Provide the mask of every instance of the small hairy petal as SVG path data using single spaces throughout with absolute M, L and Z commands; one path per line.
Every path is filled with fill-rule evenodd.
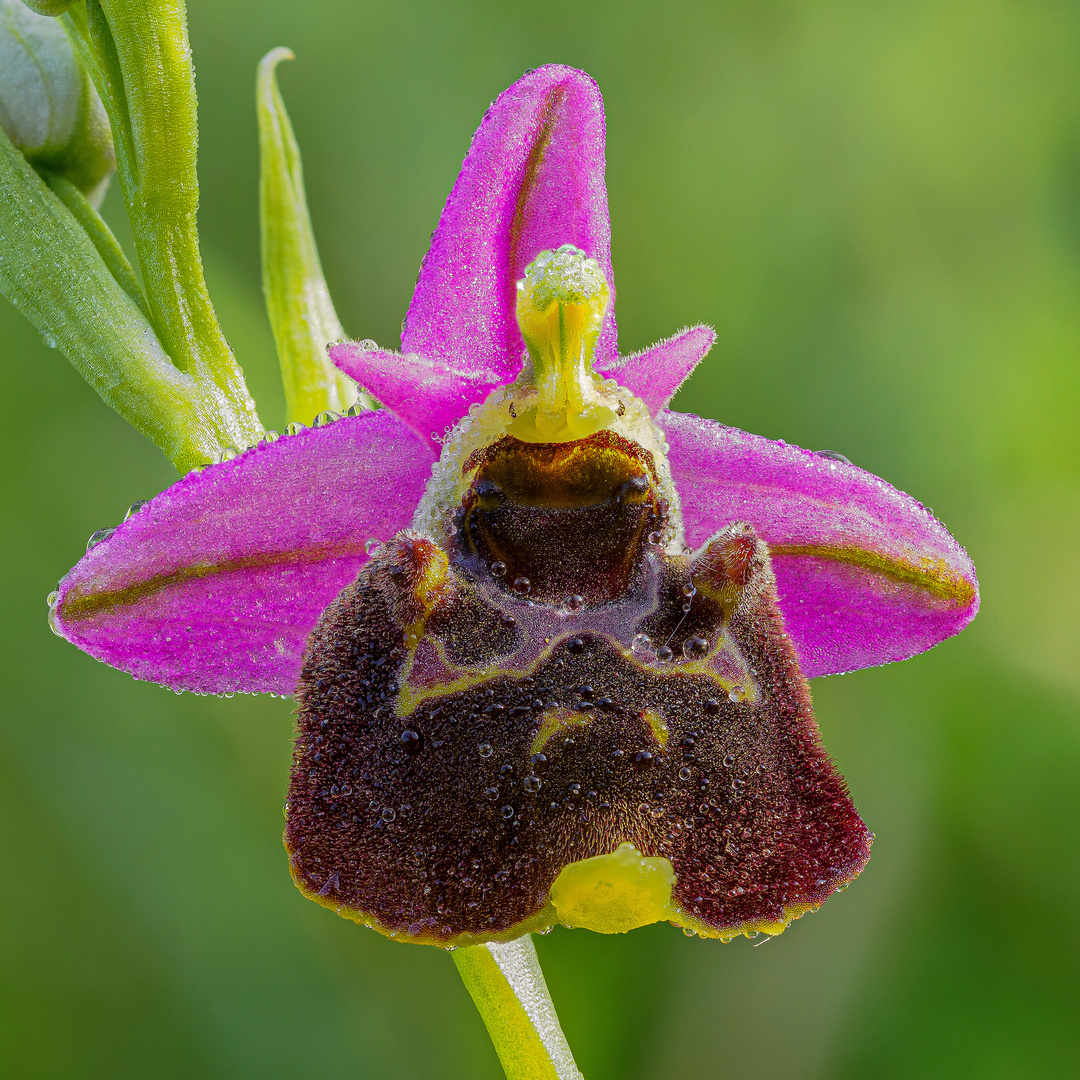
M 472 404 L 482 402 L 500 382 L 499 375 L 481 371 L 466 373 L 457 371 L 443 363 L 413 354 L 404 355 L 384 350 L 367 348 L 359 342 L 348 341 L 329 346 L 329 353 L 333 363 L 409 426 L 438 453 L 438 438 L 464 416 Z
M 599 261 L 615 302 L 610 260 L 610 230 L 604 172 L 605 127 L 601 95 L 594 81 L 580 70 L 550 64 L 527 74 L 498 97 L 478 128 L 460 174 L 446 204 L 421 271 L 402 334 L 402 351 L 439 360 L 462 373 L 500 372 L 502 382 L 511 380 L 521 368 L 524 347 L 515 316 L 516 282 L 538 253 L 571 243 Z M 613 360 L 617 351 L 614 318 L 610 307 L 596 352 L 599 363 Z
M 84 651 L 139 678 L 195 692 L 257 691 L 290 694 L 295 686 L 305 642 L 321 613 L 367 560 L 366 540 L 385 540 L 409 522 L 431 469 L 432 455 L 425 445 L 394 416 L 381 410 L 257 446 L 234 459 L 185 477 L 134 513 L 109 538 L 95 545 L 62 581 L 51 619 L 56 630 Z
M 711 327 L 699 325 L 687 329 L 641 352 L 620 358 L 614 363 L 607 366 L 598 366 L 598 373 L 607 378 L 611 378 L 641 399 L 653 414 L 666 407 L 675 393 L 710 350 L 717 338 Z
M 670 465 L 682 506 L 688 544 L 697 545 L 730 521 L 747 520 L 770 545 L 780 607 L 805 677 L 836 673 L 908 658 L 961 631 L 979 609 L 978 585 L 972 560 L 931 512 L 909 496 L 856 466 L 689 415 L 665 412 L 658 419 L 670 443 Z

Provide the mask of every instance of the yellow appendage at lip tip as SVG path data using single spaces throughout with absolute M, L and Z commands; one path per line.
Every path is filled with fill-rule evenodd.
M 533 381 L 539 400 L 536 406 L 528 409 L 506 429 L 512 436 L 527 442 L 567 442 L 585 438 L 610 425 L 616 414 L 597 399 L 598 378 L 592 370 L 595 348 L 611 295 L 599 264 L 568 244 L 553 252 L 542 252 L 526 269 L 525 277 L 518 283 L 517 320 L 531 358 Z
M 673 919 L 676 915 L 671 905 L 671 894 L 676 878 L 671 862 L 667 858 L 643 856 L 630 842 L 623 842 L 614 852 L 578 861 L 565 866 L 552 885 L 549 896 L 559 922 L 570 928 L 583 928 L 606 934 L 623 933 L 659 921 Z

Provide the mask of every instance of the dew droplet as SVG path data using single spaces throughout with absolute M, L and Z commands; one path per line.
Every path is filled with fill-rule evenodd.
M 497 578 L 500 578 L 504 576 L 506 572 L 506 566 L 504 562 L 500 561 L 496 561 L 491 564 L 490 569 L 491 575 Z
M 692 774 L 691 769 L 687 767 L 682 767 L 679 772 L 679 778 L 685 781 L 690 779 Z
M 746 699 L 746 691 L 743 686 L 736 684 L 729 690 L 728 695 L 729 700 L 733 702 L 740 702 Z
M 728 753 L 723 759 L 723 765 L 728 768 L 732 767 L 734 765 L 735 761 L 734 755 Z
M 523 779 L 523 787 L 527 792 L 534 793 L 540 790 L 542 783 L 539 777 L 530 774 Z
M 647 540 L 649 544 L 655 547 L 660 545 L 662 541 L 662 534 L 658 531 L 649 532 Z
M 496 787 L 487 787 L 483 792 L 483 798 L 489 801 L 497 801 L 499 797 L 499 789 Z
M 638 633 L 633 638 L 631 644 L 631 648 L 634 653 L 640 655 L 648 653 L 652 650 L 652 641 L 648 634 L 642 633 Z
M 124 518 L 125 522 L 142 508 L 148 504 L 150 500 L 141 500 L 133 503 L 128 509 L 125 514 Z
M 689 582 L 682 587 L 682 594 L 688 598 L 692 597 L 696 594 L 697 590 L 691 581 Z
M 393 822 L 397 816 L 395 810 L 391 807 L 385 807 L 380 811 L 380 816 L 384 822 Z
M 683 644 L 683 651 L 684 657 L 690 660 L 697 659 L 705 656 L 708 650 L 708 641 L 704 638 L 696 635 L 687 638 Z
M 501 807 L 501 814 L 503 818 L 509 820 L 514 816 L 514 808 L 508 804 Z
M 566 599 L 565 603 L 565 607 L 567 611 L 573 614 L 579 613 L 584 608 L 584 599 L 581 595 L 573 594 Z
M 656 659 L 659 663 L 664 664 L 670 662 L 673 656 L 673 651 L 667 645 L 663 645 L 656 649 Z
M 278 431 L 272 429 L 268 429 L 263 432 L 260 440 L 264 443 L 272 443 L 278 441 L 281 437 Z
M 380 545 L 380 541 L 375 538 L 369 538 L 365 541 L 364 548 L 366 554 L 371 555 Z
M 478 753 L 483 758 L 488 758 L 492 756 L 493 748 L 491 744 L 487 742 L 481 742 L 478 747 Z
M 520 595 L 528 595 L 531 589 L 531 581 L 526 577 L 522 576 L 515 579 L 512 586 L 514 592 Z
M 817 456 L 837 461 L 848 464 L 852 464 L 851 460 L 845 455 L 839 452 L 830 450 L 819 450 L 814 452 Z
M 422 747 L 422 737 L 418 732 L 412 729 L 406 729 L 401 733 L 400 740 L 405 751 L 410 755 L 418 753 Z
M 89 538 L 87 542 L 86 549 L 88 552 L 93 548 L 111 537 L 116 532 L 116 526 L 106 527 L 96 530 Z
M 301 423 L 295 421 L 288 424 L 285 429 L 285 434 L 288 436 L 294 436 L 304 431 L 306 426 Z
M 326 426 L 341 418 L 337 412 L 327 410 L 319 413 L 314 419 L 312 423 L 313 427 L 318 428 Z
M 222 464 L 238 456 L 239 451 L 235 448 L 231 447 L 225 447 L 217 454 L 214 460 L 214 464 Z

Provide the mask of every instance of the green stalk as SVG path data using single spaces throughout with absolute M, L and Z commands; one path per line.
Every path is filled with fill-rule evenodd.
M 215 390 L 228 443 L 239 448 L 256 442 L 262 434 L 254 403 L 218 322 L 205 284 L 196 227 L 198 202 L 196 98 L 183 0 L 87 0 L 85 14 L 76 6 L 62 17 L 92 74 L 113 128 L 119 178 L 127 207 L 152 320 L 161 341 L 175 366 Z
M 290 49 L 276 48 L 259 63 L 256 94 L 260 150 L 260 211 L 263 289 L 280 362 L 285 392 L 288 420 L 308 424 L 322 411 L 342 412 L 358 401 L 363 408 L 371 407 L 371 401 L 331 364 L 325 347 L 345 336 L 336 314 L 322 270 L 306 200 L 300 151 L 276 81 L 276 67 L 281 60 L 294 58 Z
M 530 934 L 505 944 L 493 943 L 457 949 L 452 954 L 462 979 L 484 1021 L 508 1080 L 583 1080 L 561 1028 L 541 970 Z

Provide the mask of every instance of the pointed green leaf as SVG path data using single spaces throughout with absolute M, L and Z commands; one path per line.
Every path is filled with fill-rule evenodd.
M 337 317 L 324 278 L 307 206 L 299 148 L 276 81 L 276 64 L 294 56 L 287 48 L 275 48 L 261 60 L 257 77 L 257 108 L 260 146 L 260 204 L 263 287 L 282 372 L 289 420 L 308 423 L 321 411 L 341 412 L 357 401 L 357 390 L 350 380 L 335 368 L 326 354 L 326 346 L 345 337 Z M 360 404 L 371 406 L 365 396 Z

